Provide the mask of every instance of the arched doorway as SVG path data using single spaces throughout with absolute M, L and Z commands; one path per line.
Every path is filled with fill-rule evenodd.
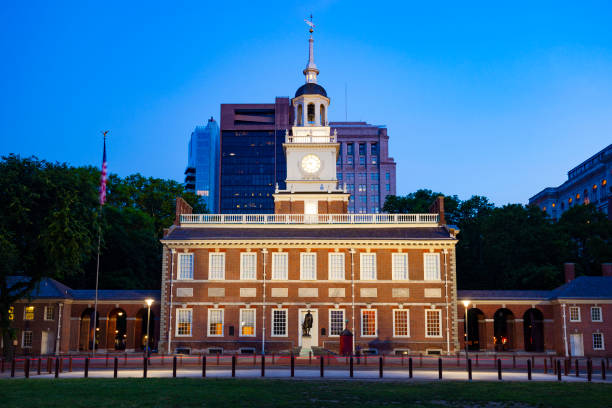
M 483 312 L 477 308 L 472 308 L 468 310 L 467 321 L 467 332 L 468 350 L 473 351 L 478 351 L 485 347 L 486 343 L 485 322 L 485 317 Z
M 94 308 L 88 308 L 83 311 L 80 320 L 79 350 L 84 351 L 88 351 L 93 349 L 94 327 Z M 99 313 L 96 314 L 97 319 L 96 330 L 97 334 L 96 339 L 96 348 L 98 348 L 100 343 L 100 336 Z
M 108 315 L 107 326 L 107 348 L 117 350 L 125 350 L 127 341 L 127 317 L 126 312 L 122 309 L 117 308 L 112 310 Z
M 135 338 L 134 336 L 135 343 L 135 347 L 139 350 L 145 350 L 147 339 L 147 321 L 148 309 L 144 308 L 140 309 L 136 315 L 135 324 Z M 150 321 L 149 332 L 150 330 L 149 347 L 154 349 L 155 341 L 155 316 L 152 310 L 150 313 Z
M 514 330 L 514 315 L 509 309 L 501 308 L 496 311 L 494 315 L 494 342 L 496 351 L 503 351 L 512 350 L 514 347 L 514 340 L 513 336 Z
M 532 308 L 527 310 L 523 316 L 524 336 L 524 343 L 525 351 L 538 352 L 544 352 L 544 346 L 543 313 L 539 310 L 535 308 Z

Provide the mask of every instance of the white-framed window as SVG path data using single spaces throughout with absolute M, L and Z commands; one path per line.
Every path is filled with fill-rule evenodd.
M 23 331 L 22 334 L 22 348 L 32 348 L 33 331 Z
M 300 280 L 316 280 L 316 253 L 300 253 Z
M 176 311 L 176 319 L 177 323 L 176 330 L 176 336 L 192 336 L 192 309 L 184 308 L 177 308 Z
M 392 253 L 392 280 L 408 280 L 408 253 Z
M 569 309 L 570 322 L 580 322 L 581 320 L 580 307 L 576 306 L 571 306 Z
M 596 307 L 591 307 L 591 318 L 592 322 L 601 322 L 603 321 L 602 316 L 602 311 L 601 307 L 600 307 L 594 306 Z
M 288 253 L 284 252 L 276 252 L 272 254 L 272 280 L 288 280 Z
M 442 337 L 442 310 L 434 309 L 425 309 L 425 325 L 426 323 L 425 332 L 425 337 Z
M 33 306 L 27 306 L 25 307 L 24 308 L 24 320 L 34 320 L 35 316 L 35 307 Z
M 54 319 L 54 307 L 53 305 L 49 305 L 44 307 L 44 320 L 49 321 L 53 321 Z
M 328 262 L 328 280 L 345 280 L 345 253 L 329 253 Z
M 225 280 L 225 253 L 209 253 L 209 280 Z
M 215 337 L 219 337 L 223 336 L 224 316 L 224 309 L 216 309 L 208 308 L 208 336 Z
M 376 253 L 360 253 L 360 280 L 376 280 L 377 275 L 376 268 Z
M 243 252 L 240 256 L 241 261 L 240 264 L 240 280 L 256 280 L 256 275 L 257 257 L 256 253 L 247 252 Z
M 193 253 L 178 253 L 178 275 L 177 279 L 182 280 L 193 280 L 193 276 L 194 258 Z
M 276 337 L 287 337 L 288 316 L 287 309 L 272 309 L 272 319 L 271 332 L 272 330 L 271 336 Z
M 345 327 L 345 313 L 344 309 L 329 309 L 329 336 L 333 337 L 338 336 L 341 334 Z
M 255 309 L 240 309 L 240 336 L 251 337 L 255 336 L 255 332 L 256 318 Z
M 593 333 L 592 337 L 593 341 L 593 350 L 604 350 L 604 342 L 603 333 Z
M 394 309 L 393 312 L 393 332 L 394 337 L 410 337 L 409 309 Z
M 361 337 L 375 337 L 377 330 L 377 309 L 361 309 Z
M 424 280 L 441 280 L 440 275 L 440 253 L 424 253 Z

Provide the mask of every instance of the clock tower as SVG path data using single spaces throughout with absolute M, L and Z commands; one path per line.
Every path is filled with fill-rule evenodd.
M 292 104 L 294 121 L 291 131 L 287 130 L 283 146 L 286 157 L 287 169 L 286 190 L 276 190 L 274 196 L 276 214 L 347 214 L 349 195 L 344 188 L 338 184 L 336 173 L 336 163 L 339 152 L 339 145 L 336 132 L 331 132 L 327 116 L 330 101 L 324 88 L 317 83 L 318 70 L 314 62 L 313 41 L 311 25 L 309 43 L 309 56 L 307 65 L 303 72 L 307 82 L 296 91 Z

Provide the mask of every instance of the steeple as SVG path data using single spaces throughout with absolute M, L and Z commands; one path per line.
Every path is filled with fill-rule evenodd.
M 305 21 L 310 27 L 309 32 L 310 32 L 309 45 L 309 56 L 307 65 L 303 72 L 306 78 L 306 83 L 317 83 L 317 75 L 319 72 L 314 62 L 314 58 L 313 43 L 314 42 L 312 34 L 314 30 L 313 30 L 315 26 L 312 22 L 312 14 L 309 22 L 306 18 Z

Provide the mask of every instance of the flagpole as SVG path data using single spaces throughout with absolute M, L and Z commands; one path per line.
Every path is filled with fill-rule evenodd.
M 95 291 L 94 314 L 93 316 L 94 322 L 93 338 L 92 355 L 95 355 L 96 349 L 97 331 L 98 329 L 97 325 L 98 321 L 97 317 L 98 297 L 99 278 L 100 260 L 101 233 L 102 213 L 103 204 L 106 198 L 106 151 L 105 142 L 108 131 L 103 131 L 104 145 L 103 156 L 103 160 L 101 172 L 100 201 L 98 216 L 98 234 L 97 257 L 96 276 Z

